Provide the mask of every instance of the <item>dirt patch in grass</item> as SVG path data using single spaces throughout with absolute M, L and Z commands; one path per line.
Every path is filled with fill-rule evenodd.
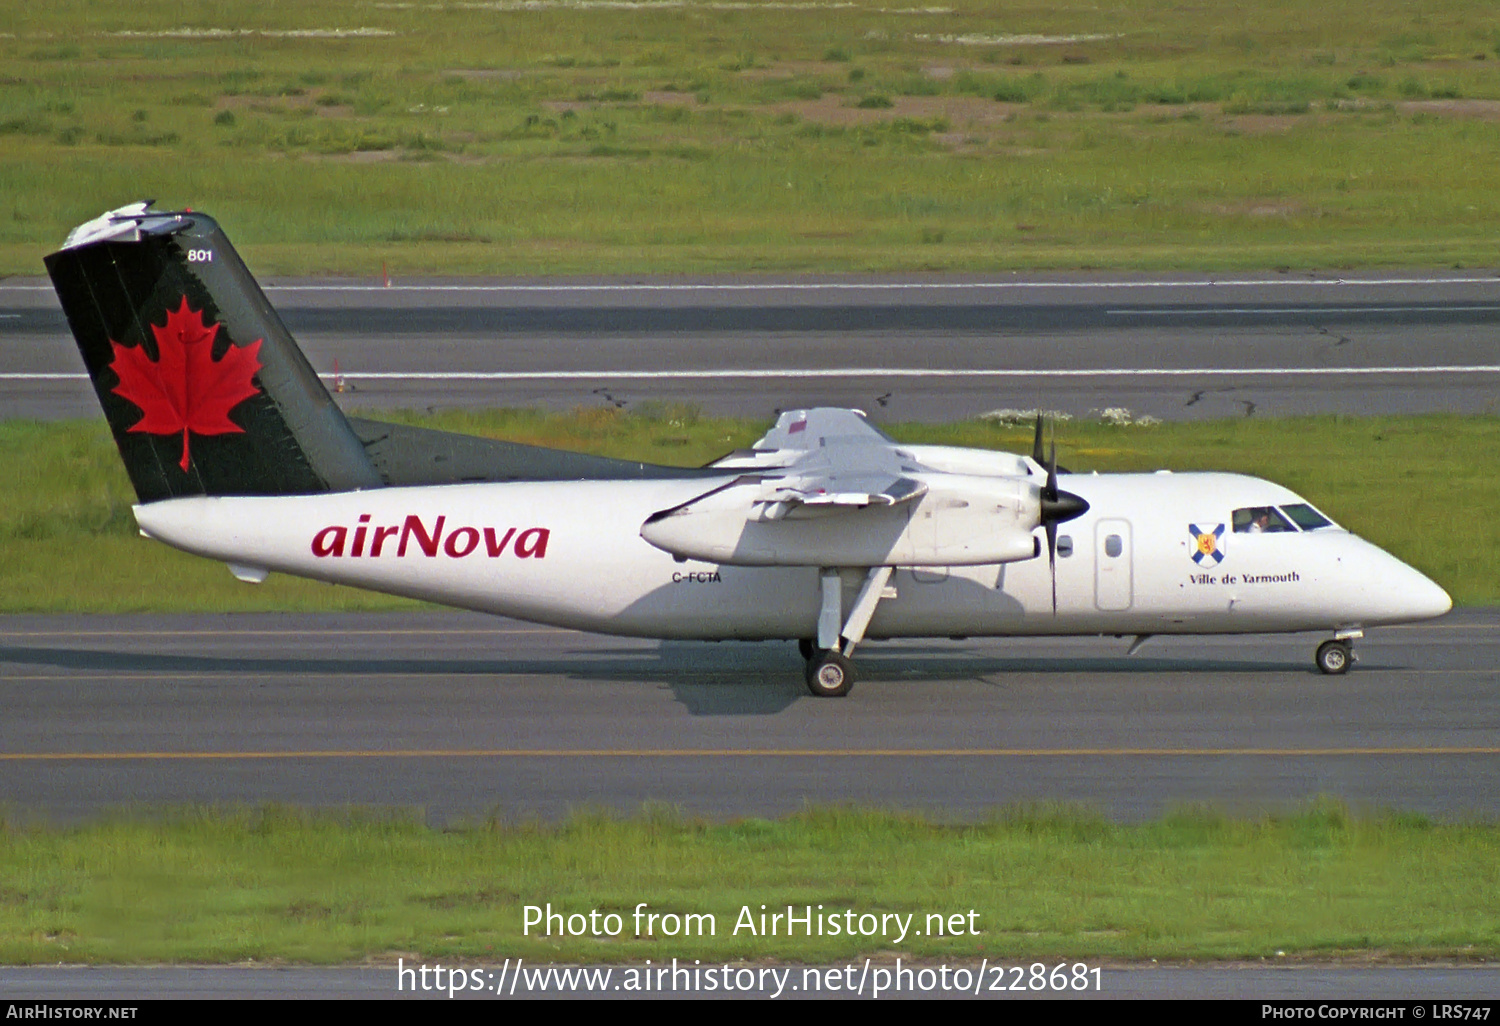
M 1248 201 L 1241 203 L 1212 205 L 1204 208 L 1208 213 L 1220 216 L 1262 218 L 1286 218 L 1305 215 L 1311 213 L 1304 205 L 1293 202 L 1263 202 Z
M 266 98 L 245 94 L 238 94 L 234 95 L 220 95 L 214 103 L 215 110 L 245 110 L 250 108 L 252 104 L 264 103 Z
M 1428 114 L 1460 119 L 1500 122 L 1500 100 L 1482 99 L 1433 99 L 1400 101 L 1340 100 L 1331 105 L 1340 112 L 1376 112 L 1394 110 L 1406 114 Z M 1328 112 L 1315 109 L 1311 112 L 1296 114 L 1255 113 L 1224 116 L 1224 124 L 1247 135 L 1280 133 L 1308 123 L 1321 124 L 1328 121 Z M 1211 113 L 1215 107 L 1208 105 L 1199 108 L 1200 113 Z
M 977 150 L 981 140 L 965 132 L 943 132 L 941 133 L 933 133 L 930 138 L 936 143 L 955 152 L 969 152 Z
M 945 119 L 956 128 L 973 129 L 1005 122 L 1013 112 L 1012 106 L 981 98 L 965 96 L 918 97 L 898 96 L 892 98 L 890 107 L 864 108 L 854 106 L 850 97 L 838 94 L 827 94 L 815 100 L 780 102 L 761 109 L 779 113 L 793 113 L 805 120 L 836 126 L 853 126 L 875 124 L 903 118 L 924 120 Z
M 1244 135 L 1268 135 L 1288 132 L 1299 125 L 1306 124 L 1310 115 L 1300 114 L 1245 114 L 1243 115 L 1227 115 L 1224 119 L 1225 126 Z
M 642 102 L 649 105 L 670 106 L 700 106 L 695 94 L 673 91 L 648 91 L 642 94 Z
M 753 81 L 771 81 L 806 75 L 831 75 L 843 78 L 847 73 L 851 63 L 824 61 L 784 61 L 768 67 L 746 69 L 738 73 L 742 79 Z
M 309 160 L 353 164 L 376 164 L 400 160 L 408 152 L 400 149 L 380 149 L 378 150 L 362 150 L 346 153 L 323 154 L 309 153 L 301 155 L 302 159 Z
M 445 70 L 442 74 L 472 81 L 509 81 L 546 72 L 539 69 L 523 69 L 507 68 L 505 69 L 453 69 Z
M 1500 100 L 1466 99 L 1437 99 L 1433 100 L 1406 101 L 1397 104 L 1398 109 L 1410 113 L 1425 113 L 1495 122 L 1500 122 Z
M 298 94 L 289 93 L 270 95 L 260 95 L 252 93 L 220 94 L 213 104 L 214 110 L 249 111 L 283 116 L 311 108 L 319 115 L 337 117 L 352 114 L 352 105 L 341 103 L 322 105 L 318 101 L 329 92 L 322 89 L 314 89 Z

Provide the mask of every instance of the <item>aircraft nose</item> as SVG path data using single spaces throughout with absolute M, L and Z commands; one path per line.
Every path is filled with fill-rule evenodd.
M 1450 596 L 1442 587 L 1419 572 L 1412 571 L 1417 580 L 1411 588 L 1404 603 L 1413 619 L 1429 619 L 1444 615 L 1451 610 L 1453 604 Z
M 1441 616 L 1451 610 L 1453 604 L 1451 598 L 1443 588 L 1416 569 L 1391 557 L 1399 565 L 1399 572 L 1391 574 L 1384 590 L 1385 601 L 1390 610 L 1389 615 L 1392 622 L 1406 622 L 1429 619 Z

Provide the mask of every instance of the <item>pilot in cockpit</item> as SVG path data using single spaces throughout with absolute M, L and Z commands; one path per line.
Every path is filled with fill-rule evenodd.
M 1234 510 L 1232 519 L 1234 532 L 1254 534 L 1291 532 L 1296 530 L 1276 508 L 1268 507 L 1251 507 Z

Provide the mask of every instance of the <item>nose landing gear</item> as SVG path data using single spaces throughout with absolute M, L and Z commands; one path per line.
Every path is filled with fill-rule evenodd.
M 1345 641 L 1329 640 L 1320 645 L 1315 656 L 1315 664 L 1320 672 L 1330 675 L 1338 675 L 1346 672 L 1353 660 L 1352 647 Z
M 1355 660 L 1352 648 L 1352 641 L 1363 636 L 1363 631 L 1355 629 L 1338 630 L 1333 639 L 1324 642 L 1318 647 L 1315 657 L 1315 665 L 1321 673 L 1329 675 L 1340 675 L 1346 673 Z

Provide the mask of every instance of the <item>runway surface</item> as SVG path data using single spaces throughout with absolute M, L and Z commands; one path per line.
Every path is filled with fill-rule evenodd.
M 1426 625 L 1376 630 L 1356 647 L 1362 662 L 1347 677 L 1321 677 L 1311 666 L 1316 637 L 1159 638 L 1131 658 L 1117 639 L 884 642 L 860 650 L 861 680 L 848 700 L 807 697 L 791 643 L 662 643 L 586 635 L 466 614 L 11 617 L 0 619 L 0 791 L 17 811 L 64 822 L 133 804 L 289 802 L 308 806 L 358 804 L 421 808 L 435 823 L 484 817 L 559 816 L 584 805 L 631 811 L 652 800 L 711 817 L 784 814 L 810 803 L 851 802 L 895 806 L 962 820 L 1017 802 L 1078 802 L 1125 821 L 1151 817 L 1182 803 L 1209 803 L 1230 812 L 1287 809 L 1323 793 L 1365 810 L 1391 806 L 1447 819 L 1500 816 L 1500 609 L 1466 610 Z
M 317 368 L 331 382 L 337 365 L 350 408 L 636 405 L 646 401 L 690 402 L 708 412 L 769 418 L 777 409 L 820 404 L 864 407 L 878 420 L 953 420 L 1001 408 L 1046 408 L 1083 416 L 1113 406 L 1167 419 L 1326 413 L 1500 412 L 1500 274 L 1490 270 L 1440 274 L 1366 274 L 1346 279 L 1289 275 L 1185 276 L 1044 276 L 778 279 L 750 278 L 539 281 L 481 280 L 397 282 L 392 287 L 356 281 L 266 280 L 267 292 Z M 0 417 L 88 417 L 97 411 L 55 297 L 44 278 L 0 281 Z

